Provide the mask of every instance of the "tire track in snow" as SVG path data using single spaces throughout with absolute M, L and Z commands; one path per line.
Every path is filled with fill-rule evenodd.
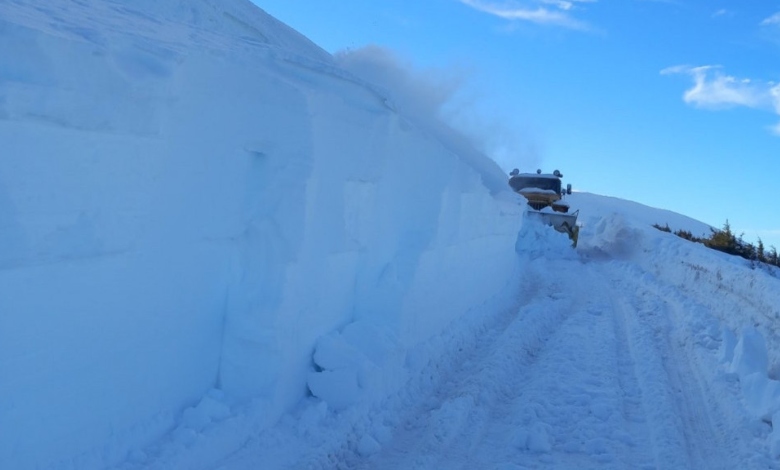
M 516 438 L 499 446 L 511 450 L 506 462 L 514 468 L 652 468 L 653 456 L 646 450 L 649 437 L 645 427 L 644 409 L 640 406 L 641 396 L 628 351 L 626 338 L 622 337 L 614 310 L 603 294 L 609 290 L 600 276 L 587 265 L 569 264 L 567 270 L 568 295 L 572 312 L 550 337 L 541 351 L 539 359 L 527 371 L 527 377 L 517 377 L 514 385 L 517 395 L 509 404 L 498 408 L 495 423 L 504 423 Z M 469 468 L 493 468 L 494 461 L 479 461 Z M 501 419 L 502 414 L 511 418 Z
M 686 353 L 671 339 L 674 312 L 668 302 L 643 281 L 629 281 L 598 263 L 587 265 L 568 262 L 555 269 L 555 262 L 546 259 L 548 275 L 532 273 L 540 287 L 534 298 L 500 334 L 495 335 L 494 344 L 482 344 L 470 361 L 452 371 L 445 385 L 412 413 L 391 445 L 379 454 L 338 468 L 469 468 L 584 467 L 664 469 L 669 468 L 735 468 L 733 456 L 727 452 L 728 436 L 716 430 L 726 428 L 717 420 Z M 632 271 L 628 279 L 636 278 L 638 273 Z
M 560 468 L 590 467 L 599 468 L 654 468 L 654 455 L 647 450 L 649 439 L 635 369 L 628 353 L 628 341 L 618 323 L 616 311 L 602 298 L 609 289 L 596 272 L 581 263 L 544 260 L 543 269 L 531 270 L 523 280 L 538 286 L 529 290 L 532 298 L 509 323 L 486 339 L 460 367 L 455 367 L 432 395 L 410 410 L 393 439 L 380 453 L 364 459 L 354 454 L 336 468 L 362 469 L 419 468 L 446 468 L 450 469 L 551 467 Z
M 725 436 L 714 430 L 723 428 L 714 423 L 715 417 L 709 410 L 703 389 L 686 353 L 671 339 L 675 327 L 670 306 L 666 299 L 655 293 L 647 285 L 648 277 L 636 272 L 630 272 L 627 276 L 616 279 L 612 297 L 629 343 L 630 353 L 634 361 L 643 397 L 643 406 L 647 413 L 658 468 L 690 468 L 725 469 L 736 468 L 728 455 L 723 450 L 727 444 Z M 638 278 L 643 282 L 627 281 Z
M 739 384 L 724 376 L 721 360 L 721 330 L 724 321 L 736 311 L 747 307 L 734 299 L 731 291 L 722 291 L 719 283 L 704 280 L 702 285 L 681 286 L 658 275 L 665 272 L 655 267 L 648 270 L 633 264 L 617 265 L 613 272 L 623 271 L 624 290 L 640 293 L 645 303 L 663 305 L 669 330 L 665 336 L 667 354 L 664 360 L 672 385 L 683 391 L 678 393 L 686 398 L 679 404 L 682 427 L 692 444 L 687 444 L 695 466 L 697 461 L 709 468 L 733 468 L 778 469 L 780 464 L 768 454 L 765 438 L 766 427 L 752 418 L 745 410 Z
M 351 469 L 442 468 L 472 468 L 467 464 L 469 454 L 474 450 L 490 421 L 489 416 L 497 401 L 509 400 L 515 393 L 508 385 L 510 376 L 519 374 L 535 361 L 550 336 L 556 333 L 558 325 L 565 320 L 569 308 L 550 308 L 550 304 L 562 302 L 565 297 L 554 293 L 563 289 L 558 280 L 545 278 L 545 269 L 539 270 L 531 267 L 524 277 L 526 305 L 514 310 L 493 330 L 484 336 L 465 361 L 446 373 L 432 394 L 408 411 L 391 443 L 380 453 L 364 459 L 355 454 L 349 456 L 335 468 Z

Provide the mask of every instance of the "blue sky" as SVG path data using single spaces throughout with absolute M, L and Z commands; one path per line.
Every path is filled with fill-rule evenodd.
M 762 239 L 780 249 L 780 212 L 777 182 L 780 164 L 780 3 L 707 0 L 422 0 L 255 0 L 256 4 L 332 53 L 375 45 L 388 49 L 418 74 L 461 84 L 447 107 L 471 132 L 484 134 L 485 149 L 504 169 L 560 169 L 575 188 L 673 210 L 719 227 L 726 220 L 750 242 Z

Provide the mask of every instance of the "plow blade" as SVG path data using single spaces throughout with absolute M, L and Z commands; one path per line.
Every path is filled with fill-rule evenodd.
M 576 224 L 579 210 L 573 213 L 564 213 L 549 211 L 542 211 L 528 210 L 527 213 L 529 218 L 539 221 L 544 224 L 551 226 L 556 230 L 563 233 L 567 233 L 572 242 L 576 248 L 579 228 Z

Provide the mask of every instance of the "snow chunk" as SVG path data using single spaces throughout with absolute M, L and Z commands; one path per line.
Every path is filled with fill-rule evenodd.
M 533 219 L 527 217 L 523 220 L 523 224 L 517 236 L 515 249 L 518 254 L 524 255 L 534 259 L 544 256 L 548 258 L 559 259 L 572 259 L 577 257 L 576 252 L 572 247 L 572 243 L 567 234 L 559 232 L 552 227 Z
M 321 337 L 317 344 L 313 358 L 316 365 L 325 370 L 329 369 L 331 370 L 358 367 L 364 358 L 362 354 L 354 347 L 345 341 L 343 336 L 337 333 L 332 333 Z
M 579 234 L 578 246 L 580 250 L 590 252 L 597 255 L 606 255 L 610 257 L 631 257 L 642 243 L 643 235 L 642 231 L 635 226 L 622 215 L 617 213 L 612 213 L 599 218 L 590 217 L 584 221 Z
M 198 431 L 201 431 L 213 422 L 223 420 L 231 415 L 230 408 L 219 400 L 222 396 L 221 392 L 217 390 L 211 390 L 195 407 L 187 408 L 184 412 L 182 418 L 182 425 Z
M 338 370 L 326 370 L 309 374 L 308 379 L 308 386 L 313 395 L 323 400 L 331 407 L 337 410 L 345 409 L 357 402 L 361 394 L 361 390 L 358 384 L 357 373 L 355 369 L 342 369 Z
M 314 362 L 322 370 L 309 374 L 308 380 L 309 388 L 314 395 L 323 400 L 335 409 L 343 409 L 352 405 L 361 400 L 369 401 L 373 398 L 384 396 L 400 384 L 405 376 L 404 368 L 405 354 L 397 339 L 392 335 L 388 329 L 365 321 L 349 323 L 342 331 L 327 334 L 318 341 L 314 354 Z
M 765 375 L 757 372 L 745 376 L 741 376 L 740 380 L 743 396 L 748 410 L 756 417 L 762 420 L 769 420 L 773 414 L 780 406 L 780 382 L 770 379 Z
M 742 329 L 742 335 L 735 348 L 732 362 L 728 366 L 728 371 L 736 374 L 739 378 L 745 405 L 749 412 L 759 419 L 766 421 L 773 419 L 780 406 L 780 381 L 773 380 L 768 377 L 768 361 L 766 345 L 763 335 L 750 325 Z
M 742 335 L 735 347 L 734 352 L 733 359 L 728 370 L 739 375 L 740 379 L 755 373 L 766 375 L 768 370 L 768 361 L 766 344 L 762 335 L 753 327 L 747 327 L 742 330 Z

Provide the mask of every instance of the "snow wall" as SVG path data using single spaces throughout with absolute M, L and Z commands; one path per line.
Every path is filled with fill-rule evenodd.
M 171 431 L 185 407 L 195 404 L 209 389 L 220 388 L 235 402 L 263 398 L 278 415 L 305 396 L 316 339 L 359 319 L 383 327 L 408 349 L 467 311 L 510 288 L 517 261 L 513 254 L 520 209 L 496 200 L 479 172 L 448 143 L 439 141 L 394 110 L 383 95 L 335 67 L 327 54 L 245 2 L 60 2 L 11 2 L 0 5 L 0 256 L 0 468 L 104 468 Z

